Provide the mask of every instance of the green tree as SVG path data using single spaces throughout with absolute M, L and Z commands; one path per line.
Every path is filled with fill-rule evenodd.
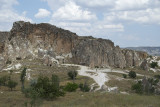
M 8 71 L 10 72 L 10 76 L 11 74 L 12 76 L 13 70 Z
M 77 71 L 71 71 L 67 73 L 69 74 L 68 75 L 73 81 L 73 83 L 78 73 Z
M 23 91 L 25 87 L 24 86 L 26 73 L 27 68 L 24 68 L 21 74 L 20 78 L 21 84 L 22 82 L 21 90 Z
M 50 99 L 48 100 L 54 99 L 60 96 L 63 96 L 65 94 L 63 90 L 59 87 L 59 80 L 58 76 L 54 75 L 53 74 L 51 79 L 47 78 L 49 77 L 44 76 L 40 75 L 42 76 L 39 76 L 36 82 L 32 82 L 34 83 L 30 86 L 30 88 L 25 89 L 25 91 L 24 92 L 26 97 L 30 97 L 30 98 L 34 97 L 35 100 L 36 98 L 36 97 L 44 99 Z
M 123 78 L 127 78 L 127 75 L 125 74 L 123 74 Z
M 10 78 L 8 75 L 4 75 L 6 76 L 0 77 L 0 85 L 2 86 L 6 86 L 7 83 Z
M 82 83 L 78 85 L 80 86 L 79 87 L 81 91 L 85 92 L 89 92 L 90 90 L 90 88 L 88 84 L 87 83 L 86 81 L 83 85 Z
M 150 64 L 151 68 L 153 68 L 158 67 L 158 63 L 157 62 L 153 62 Z
M 18 83 L 12 80 L 9 80 L 7 85 L 8 89 L 9 87 L 12 92 L 12 89 L 16 87 L 18 84 Z
M 136 72 L 132 71 L 130 71 L 128 75 L 130 78 L 136 78 Z
M 132 91 L 133 89 L 136 93 L 140 94 L 143 94 L 143 86 L 141 81 L 137 81 L 139 82 L 133 85 L 132 86 Z

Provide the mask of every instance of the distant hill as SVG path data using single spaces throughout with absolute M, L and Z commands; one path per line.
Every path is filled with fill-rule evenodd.
M 160 47 L 127 47 L 127 49 L 135 50 L 138 51 L 142 51 L 146 52 L 151 55 L 156 56 L 160 56 Z

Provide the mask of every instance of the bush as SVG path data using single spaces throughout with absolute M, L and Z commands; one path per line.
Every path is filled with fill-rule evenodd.
M 127 78 L 127 75 L 125 74 L 123 74 L 123 78 Z
M 76 72 L 78 71 L 70 71 L 69 73 L 68 71 L 68 75 L 73 81 L 75 79 L 78 73 Z
M 72 92 L 76 91 L 77 87 L 78 89 L 78 84 L 74 83 L 67 83 L 67 84 L 64 88 L 65 91 Z
M 37 80 L 38 81 L 32 81 L 31 86 L 27 89 L 24 90 L 25 97 L 26 96 L 31 98 L 33 97 L 45 99 L 54 99 L 60 96 L 64 96 L 65 93 L 63 91 L 59 86 L 59 80 L 58 76 L 54 75 L 52 75 L 52 79 L 51 80 L 47 77 L 43 76 L 39 76 Z M 58 79 L 55 79 L 56 78 Z
M 151 94 L 155 93 L 155 90 L 157 87 L 156 88 L 157 84 L 159 81 L 158 79 L 148 78 L 149 79 L 143 78 L 143 80 L 141 81 L 137 81 L 139 82 L 133 85 L 132 86 L 132 91 L 133 89 L 136 93 L 141 94 L 145 93 L 146 94 Z
M 0 77 L 0 86 L 6 86 L 8 81 L 10 78 L 10 77 L 6 75 L 2 77 Z
M 158 67 L 158 63 L 157 62 L 153 62 L 150 64 L 151 68 L 153 68 Z
M 9 80 L 7 84 L 7 87 L 11 89 L 12 92 L 12 89 L 16 87 L 18 84 L 18 83 L 12 80 Z
M 160 75 L 154 75 L 155 78 L 160 79 Z
M 132 86 L 132 91 L 133 89 L 136 93 L 141 94 L 143 93 L 143 89 L 142 82 L 141 81 L 137 81 L 139 82 L 133 85 Z
M 132 71 L 130 71 L 128 75 L 130 78 L 136 78 L 136 72 Z
M 6 64 L 11 64 L 13 62 L 9 60 L 8 61 L 7 59 Z
M 85 92 L 89 92 L 90 91 L 90 87 L 86 84 L 88 83 L 81 84 L 83 83 L 79 84 L 79 87 L 81 91 Z

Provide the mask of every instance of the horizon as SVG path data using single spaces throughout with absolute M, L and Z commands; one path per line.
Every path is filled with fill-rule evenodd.
M 100 1 L 95 0 L 91 1 L 79 0 L 80 1 L 72 0 L 62 0 L 58 1 L 54 0 L 37 0 L 33 1 L 29 0 L 25 1 L 15 0 L 0 0 L 0 31 L 9 31 L 12 27 L 13 22 L 20 20 L 24 21 L 28 21 L 32 23 L 48 23 L 67 30 L 74 32 L 78 35 L 88 36 L 91 35 L 96 38 L 108 39 L 114 42 L 114 44 L 123 47 L 160 47 L 160 41 L 159 43 L 160 37 L 160 0 L 129 0 L 131 1 L 123 0 L 114 0 L 116 1 L 108 0 L 98 0 Z

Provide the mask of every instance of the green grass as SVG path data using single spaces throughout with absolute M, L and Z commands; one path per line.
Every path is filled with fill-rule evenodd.
M 106 93 L 94 92 L 96 93 L 90 92 L 86 93 L 82 92 L 71 92 L 73 93 L 68 93 L 63 97 L 58 98 L 52 101 L 43 101 L 43 105 L 42 103 L 40 107 L 159 107 L 160 103 L 159 101 L 160 97 L 160 96 L 150 96 L 133 94 L 129 95 L 118 94 L 110 93 Z M 24 96 L 20 91 L 16 91 L 10 92 L 11 91 L 7 91 L 2 94 L 0 94 L 0 107 L 24 107 L 24 103 L 26 102 L 30 102 L 30 100 L 24 97 Z M 29 105 L 28 107 L 30 107 Z
M 65 97 L 60 97 L 52 101 L 48 101 L 44 100 L 42 105 L 39 107 L 160 107 L 160 96 L 155 96 L 153 95 L 149 96 L 143 95 L 139 95 L 131 93 L 131 86 L 135 81 L 137 79 L 131 79 L 127 78 L 120 81 L 115 79 L 114 76 L 120 77 L 123 78 L 122 74 L 118 73 L 112 73 L 106 73 L 113 76 L 112 77 L 110 81 L 106 83 L 107 86 L 111 86 L 112 87 L 117 86 L 119 89 L 119 91 L 125 91 L 130 93 L 130 95 L 126 95 L 118 93 L 114 94 L 115 93 L 99 92 L 87 92 L 85 93 L 80 91 L 79 88 L 76 92 L 66 93 Z M 37 78 L 39 74 L 40 75 L 44 75 L 49 77 L 53 74 L 55 74 L 59 76 L 61 85 L 65 85 L 68 82 L 72 82 L 72 80 L 68 77 L 67 73 L 71 70 L 75 70 L 79 68 L 75 67 L 63 67 L 65 66 L 57 67 L 56 66 L 50 67 L 44 66 L 41 61 L 42 60 L 35 60 L 31 61 L 25 60 L 26 61 L 21 61 L 28 69 L 32 69 L 32 71 L 30 71 L 32 79 L 33 78 Z M 14 70 L 13 74 L 11 76 L 12 79 L 18 82 L 18 86 L 13 90 L 15 91 L 9 91 L 9 89 L 5 87 L 0 87 L 0 107 L 24 107 L 24 103 L 26 102 L 30 103 L 30 99 L 26 98 L 21 92 L 20 74 L 15 74 L 14 72 L 21 71 L 22 71 L 23 67 L 19 70 Z M 89 85 L 90 85 L 96 82 L 91 78 L 78 75 L 75 81 L 77 83 L 84 83 L 86 80 Z M 0 72 L 0 76 L 6 75 L 10 75 L 9 74 L 8 72 Z M 26 80 L 25 84 L 26 88 L 29 84 L 29 81 Z M 136 70 L 136 72 L 141 72 L 141 71 Z M 145 72 L 143 70 L 142 73 L 141 74 Z M 28 107 L 30 107 L 29 105 L 28 103 Z M 157 74 L 155 73 L 156 74 L 151 74 L 153 75 Z

